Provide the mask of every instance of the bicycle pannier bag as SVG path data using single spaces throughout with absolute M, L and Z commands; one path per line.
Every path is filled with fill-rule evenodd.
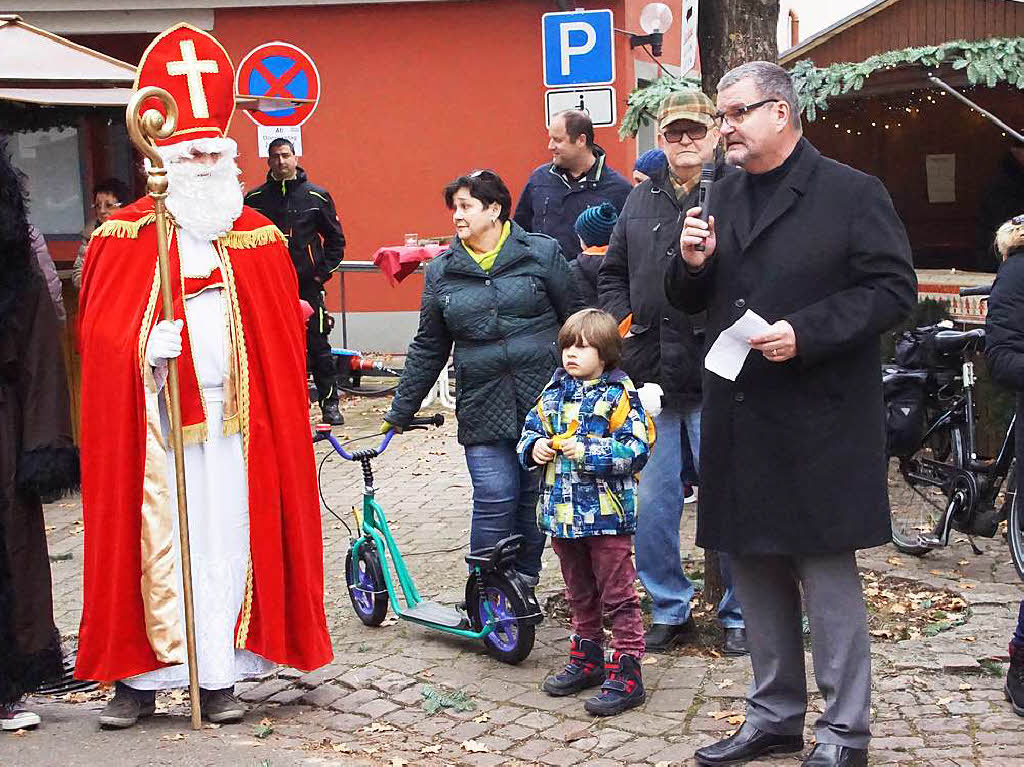
M 887 455 L 903 457 L 911 455 L 920 447 L 925 428 L 925 387 L 927 379 L 927 373 L 923 371 L 914 371 L 895 370 L 887 372 L 883 379 L 883 391 L 885 408 Z
M 940 354 L 935 347 L 935 336 L 938 332 L 950 329 L 942 326 L 935 325 L 908 330 L 896 337 L 894 353 L 894 364 L 902 368 L 916 370 L 927 368 L 933 369 L 938 368 L 947 369 L 960 367 L 960 356 L 953 354 Z

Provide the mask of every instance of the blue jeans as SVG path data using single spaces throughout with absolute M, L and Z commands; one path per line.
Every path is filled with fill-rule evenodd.
M 1014 645 L 1020 648 L 1024 648 L 1024 600 L 1022 600 L 1020 604 L 1018 622 L 1016 630 L 1013 639 L 1011 640 Z
M 679 535 L 683 508 L 683 484 L 680 476 L 682 463 L 681 428 L 686 428 L 695 466 L 699 474 L 700 426 L 700 407 L 686 409 L 665 408 L 654 420 L 657 432 L 657 439 L 647 464 L 641 473 L 639 488 L 640 505 L 635 540 L 636 561 L 638 574 L 652 601 L 654 623 L 676 625 L 685 623 L 690 616 L 694 587 L 683 571 L 681 559 Z M 741 609 L 733 587 L 727 555 L 719 554 L 724 594 L 718 608 L 718 619 L 723 628 L 744 628 Z
M 470 551 L 474 551 L 495 546 L 501 539 L 513 534 L 522 534 L 525 540 L 517 556 L 516 569 L 526 576 L 539 577 L 545 535 L 537 526 L 536 508 L 540 478 L 538 473 L 530 473 L 520 467 L 516 450 L 516 442 L 511 440 L 499 441 L 465 446 L 466 461 L 473 485 L 473 509 L 470 537 Z

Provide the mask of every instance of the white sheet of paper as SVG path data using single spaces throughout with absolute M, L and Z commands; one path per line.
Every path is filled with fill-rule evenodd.
M 765 331 L 770 327 L 769 323 L 756 313 L 748 309 L 734 324 L 724 330 L 714 342 L 705 358 L 705 367 L 710 371 L 731 381 L 735 381 L 741 370 L 748 354 L 751 350 L 748 339 Z

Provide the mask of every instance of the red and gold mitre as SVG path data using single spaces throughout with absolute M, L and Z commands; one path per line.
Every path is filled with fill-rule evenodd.
M 189 140 L 226 137 L 235 106 L 233 65 L 226 51 L 211 34 L 182 22 L 158 35 L 146 50 L 139 65 L 135 86 L 136 90 L 149 86 L 157 86 L 169 92 L 178 104 L 179 116 L 175 131 L 169 138 L 156 140 L 157 145 L 166 146 Z M 157 100 L 149 99 L 142 104 L 141 113 L 153 107 L 165 115 L 165 110 Z

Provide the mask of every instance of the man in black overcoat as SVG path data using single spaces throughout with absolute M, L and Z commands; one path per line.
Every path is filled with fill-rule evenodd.
M 744 606 L 754 677 L 747 699 L 746 722 L 732 737 L 696 751 L 698 765 L 734 764 L 769 753 L 801 751 L 806 698 L 801 620 L 801 590 L 811 627 L 815 675 L 826 705 L 814 728 L 816 745 L 804 765 L 867 765 L 870 711 L 870 652 L 864 601 L 854 552 L 890 540 L 879 345 L 879 335 L 907 317 L 916 300 L 916 284 L 906 232 L 880 180 L 823 157 L 802 135 L 796 95 L 788 72 L 770 62 L 751 62 L 728 72 L 718 85 L 717 108 L 728 161 L 745 169 L 716 183 L 707 224 L 689 209 L 680 239 L 678 256 L 669 263 L 665 280 L 668 299 L 687 312 L 708 311 L 707 344 L 751 309 L 771 325 L 749 341 L 751 349 L 735 382 L 705 370 L 697 545 L 731 554 L 735 587 Z

